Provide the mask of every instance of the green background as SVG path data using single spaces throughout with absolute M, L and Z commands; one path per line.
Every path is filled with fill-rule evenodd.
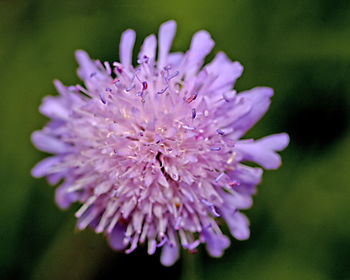
M 106 1 L 0 0 L 0 7 L 0 126 L 1 171 L 0 212 L 0 279 L 168 279 L 350 279 L 350 128 L 349 124 L 350 92 L 350 1 L 310 0 L 258 0 L 174 1 L 150 0 Z M 246 212 L 251 222 L 251 238 L 247 241 L 232 240 L 232 245 L 219 260 L 209 257 L 202 247 L 195 256 L 182 252 L 181 260 L 169 269 L 159 265 L 159 255 L 149 257 L 144 247 L 129 255 L 112 252 L 103 237 L 88 230 L 76 232 L 74 214 L 78 204 L 67 211 L 62 211 L 54 204 L 54 189 L 44 181 L 31 178 L 30 171 L 34 164 L 46 156 L 35 149 L 30 142 L 31 132 L 42 127 L 48 120 L 39 114 L 38 108 L 44 95 L 56 94 L 52 82 L 56 77 L 68 85 L 78 83 L 74 51 L 79 48 L 84 49 L 93 57 L 111 61 L 117 60 L 120 33 L 130 27 L 137 31 L 135 54 L 146 35 L 157 32 L 159 25 L 170 18 L 178 22 L 178 31 L 172 50 L 185 51 L 189 46 L 192 34 L 199 29 L 208 29 L 217 44 L 210 58 L 219 50 L 225 51 L 231 59 L 240 61 L 246 67 L 243 76 L 238 80 L 236 88 L 242 90 L 261 85 L 273 87 L 275 92 L 269 112 L 247 136 L 258 137 L 285 131 L 291 135 L 291 144 L 282 154 L 284 164 L 278 171 L 266 171 L 252 208 Z

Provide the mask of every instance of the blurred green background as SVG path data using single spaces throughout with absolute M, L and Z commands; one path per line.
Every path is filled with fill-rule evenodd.
M 0 255 L 0 279 L 152 279 L 350 279 L 350 128 L 349 124 L 350 92 L 350 1 L 310 0 L 258 0 L 174 1 L 150 0 L 106 1 L 0 0 L 0 30 L 1 98 L 0 104 L 1 146 Z M 219 260 L 209 257 L 202 247 L 196 255 L 182 254 L 181 260 L 169 269 L 159 265 L 159 255 L 148 257 L 143 247 L 130 255 L 119 254 L 112 251 L 103 237 L 88 230 L 76 232 L 74 215 L 77 205 L 64 213 L 54 204 L 54 189 L 44 181 L 31 178 L 29 169 L 46 155 L 34 149 L 30 141 L 31 132 L 42 127 L 47 121 L 37 110 L 44 95 L 56 94 L 52 82 L 56 77 L 68 85 L 78 83 L 74 51 L 79 48 L 84 49 L 93 57 L 111 61 L 118 59 L 118 45 L 121 32 L 130 27 L 137 31 L 135 54 L 146 35 L 157 32 L 159 25 L 169 19 L 175 19 L 178 24 L 178 32 L 172 50 L 184 51 L 188 48 L 192 34 L 199 29 L 206 29 L 211 33 L 216 43 L 211 59 L 217 51 L 224 50 L 232 60 L 239 60 L 246 69 L 236 86 L 238 90 L 248 89 L 257 85 L 268 85 L 276 90 L 269 113 L 247 136 L 259 137 L 273 133 L 285 131 L 291 135 L 291 145 L 282 154 L 284 163 L 278 171 L 267 171 L 254 202 L 254 207 L 246 212 L 251 222 L 251 238 L 244 242 L 232 240 L 232 245 Z

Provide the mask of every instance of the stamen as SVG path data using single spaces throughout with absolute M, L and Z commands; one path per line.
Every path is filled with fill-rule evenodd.
M 192 119 L 195 119 L 196 115 L 196 110 L 194 107 L 192 110 Z
M 221 149 L 221 147 L 210 147 L 210 150 L 213 151 L 220 151 Z
M 231 181 L 233 182 L 229 182 L 229 186 L 232 187 L 236 187 L 240 186 L 240 183 L 236 181 Z
M 227 164 L 231 164 L 234 160 L 236 156 L 236 154 L 234 151 L 231 156 L 227 161 Z
M 178 75 L 179 73 L 179 71 L 177 71 L 175 72 L 169 76 L 167 78 L 168 81 L 172 79 Z
M 93 76 L 97 75 L 97 72 L 94 72 L 90 74 L 90 78 L 95 77 Z
M 149 59 L 149 56 L 148 58 L 145 54 L 142 59 L 138 59 L 137 62 L 139 64 L 148 63 Z
M 130 254 L 132 252 L 137 248 L 137 245 L 139 237 L 137 234 L 137 236 L 133 238 L 131 245 L 131 247 L 125 251 L 126 254 Z
M 127 92 L 131 91 L 134 87 L 135 89 L 135 85 L 133 82 L 130 87 L 124 90 Z
M 205 199 L 201 199 L 201 202 L 207 206 L 209 206 L 209 207 L 213 206 L 213 203 L 211 203 Z
M 224 172 L 222 173 L 218 176 L 217 177 L 215 180 L 216 183 L 220 181 L 219 180 L 226 174 Z
M 131 91 L 134 87 L 135 89 L 135 85 L 134 81 L 136 77 L 140 82 L 140 80 L 137 75 L 137 74 L 141 69 L 139 68 L 137 69 L 136 69 L 131 80 L 131 84 L 129 88 L 126 89 L 127 92 Z
M 190 96 L 186 101 L 186 103 L 189 103 L 196 99 L 198 95 L 198 92 L 196 92 L 196 93 Z
M 211 210 L 214 215 L 214 216 L 218 217 L 222 216 L 216 211 L 215 205 L 212 203 L 204 199 L 201 199 L 201 202 L 207 206 L 210 207 Z
M 123 69 L 120 63 L 116 62 L 115 63 L 114 61 L 113 66 L 115 66 L 115 68 L 120 74 L 123 73 Z
M 109 76 L 110 74 L 111 76 L 111 69 L 110 64 L 106 61 L 105 60 L 104 65 Z
M 106 104 L 106 100 L 103 92 L 100 92 L 99 97 L 100 95 L 101 102 L 104 104 Z
M 159 244 L 158 243 L 156 247 L 162 247 L 168 240 L 169 239 L 165 236 L 164 236 L 161 242 Z
M 222 216 L 216 211 L 216 207 L 213 205 L 212 207 L 211 205 L 212 214 L 213 212 L 214 216 L 218 217 Z
M 194 130 L 197 128 L 193 127 L 190 127 L 186 125 L 183 125 L 182 127 L 187 130 Z
M 77 218 L 80 218 L 90 206 L 94 203 L 97 198 L 96 196 L 93 196 L 88 199 L 87 200 L 75 214 L 76 219 Z
M 165 88 L 160 91 L 157 92 L 157 94 L 163 94 L 168 88 L 168 86 L 165 87 Z
M 223 130 L 219 129 L 216 130 L 218 134 L 223 135 L 225 134 Z
M 112 92 L 112 90 L 113 89 L 109 88 L 104 89 L 108 92 Z
M 79 84 L 74 87 L 79 91 L 80 91 L 85 94 L 88 95 L 89 95 L 89 92 L 84 88 L 80 85 Z
M 178 217 L 177 221 L 174 227 L 174 230 L 178 230 L 180 226 L 181 220 L 182 222 L 182 217 Z
M 147 89 L 148 87 L 148 85 L 146 81 L 144 81 L 143 83 L 142 81 L 143 91 Z
M 113 83 L 115 85 L 119 82 L 121 81 L 117 78 L 116 77 L 113 81 L 112 80 L 110 84 L 112 85 Z
M 193 242 L 189 244 L 188 244 L 187 248 L 192 251 L 193 250 L 197 247 L 198 247 L 199 243 L 200 245 L 200 240 L 197 240 Z

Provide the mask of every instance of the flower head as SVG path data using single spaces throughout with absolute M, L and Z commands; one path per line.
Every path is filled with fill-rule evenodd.
M 249 221 L 239 210 L 249 208 L 252 203 L 251 197 L 261 179 L 262 168 L 244 166 L 243 161 L 254 161 L 266 169 L 276 169 L 280 164 L 280 156 L 275 153 L 287 147 L 289 139 L 286 134 L 271 135 L 257 141 L 240 139 L 262 116 L 268 109 L 273 92 L 271 88 L 259 87 L 237 94 L 232 86 L 244 70 L 240 63 L 230 61 L 224 53 L 219 52 L 211 63 L 202 68 L 203 60 L 215 45 L 207 31 L 200 31 L 193 36 L 190 48 L 186 53 L 169 53 L 176 28 L 175 21 L 168 21 L 160 27 L 158 42 L 158 54 L 156 59 L 157 38 L 152 34 L 146 38 L 139 53 L 136 68 L 132 64 L 132 52 L 135 39 L 135 32 L 129 29 L 123 33 L 120 45 L 120 62 L 114 62 L 111 66 L 108 62 L 92 61 L 86 53 L 80 50 L 75 53 L 79 64 L 78 75 L 84 81 L 85 87 L 79 85 L 67 87 L 55 80 L 59 97 L 45 97 L 39 111 L 51 119 L 43 129 L 32 134 L 32 141 L 39 150 L 55 154 L 37 164 L 32 171 L 34 177 L 46 177 L 52 185 L 62 181 L 56 192 L 56 201 L 60 207 L 65 208 L 78 201 L 83 205 L 75 214 L 78 219 L 77 225 L 80 230 L 90 226 L 98 233 L 105 233 L 114 249 L 131 253 L 139 244 L 147 243 L 148 253 L 153 254 L 158 247 L 162 247 L 161 262 L 165 265 L 172 265 L 178 258 L 180 245 L 193 252 L 200 243 L 205 243 L 210 254 L 218 258 L 229 245 L 230 241 L 220 230 L 217 221 L 223 219 L 236 239 L 242 240 L 249 238 Z

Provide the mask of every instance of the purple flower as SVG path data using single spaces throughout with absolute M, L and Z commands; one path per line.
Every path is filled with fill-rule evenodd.
M 158 42 L 158 53 L 156 61 L 157 40 L 153 34 L 146 38 L 139 53 L 136 68 L 132 64 L 132 52 L 136 33 L 130 29 L 123 33 L 120 46 L 120 62 L 114 62 L 112 66 L 107 62 L 94 61 L 82 50 L 77 51 L 76 56 L 79 63 L 78 75 L 84 81 L 85 87 L 79 85 L 67 87 L 55 80 L 59 97 L 45 97 L 39 111 L 51 119 L 43 129 L 32 134 L 32 141 L 38 149 L 53 154 L 36 165 L 32 171 L 33 177 L 46 177 L 51 184 L 62 182 L 56 191 L 56 201 L 61 208 L 66 208 L 78 200 L 82 205 L 75 215 L 78 219 L 77 225 L 80 230 L 90 226 L 98 233 L 104 233 L 108 237 L 112 248 L 130 253 L 140 244 L 147 243 L 149 254 L 153 254 L 157 248 L 162 247 L 161 261 L 163 265 L 170 266 L 178 259 L 180 245 L 193 252 L 200 243 L 205 243 L 210 255 L 220 257 L 231 242 L 222 233 L 217 222 L 223 219 L 236 239 L 243 240 L 249 238 L 249 220 L 238 210 L 250 208 L 252 197 L 262 176 L 262 168 L 245 166 L 244 161 L 254 161 L 266 169 L 277 169 L 282 161 L 276 152 L 284 149 L 290 141 L 287 134 L 272 135 L 256 141 L 240 139 L 262 116 L 268 109 L 273 90 L 265 87 L 259 87 L 237 94 L 233 87 L 243 70 L 240 63 L 230 61 L 224 53 L 219 52 L 211 63 L 202 67 L 204 59 L 215 45 L 207 31 L 200 31 L 194 35 L 190 48 L 186 53 L 169 53 L 176 28 L 175 21 L 168 21 L 160 27 Z

